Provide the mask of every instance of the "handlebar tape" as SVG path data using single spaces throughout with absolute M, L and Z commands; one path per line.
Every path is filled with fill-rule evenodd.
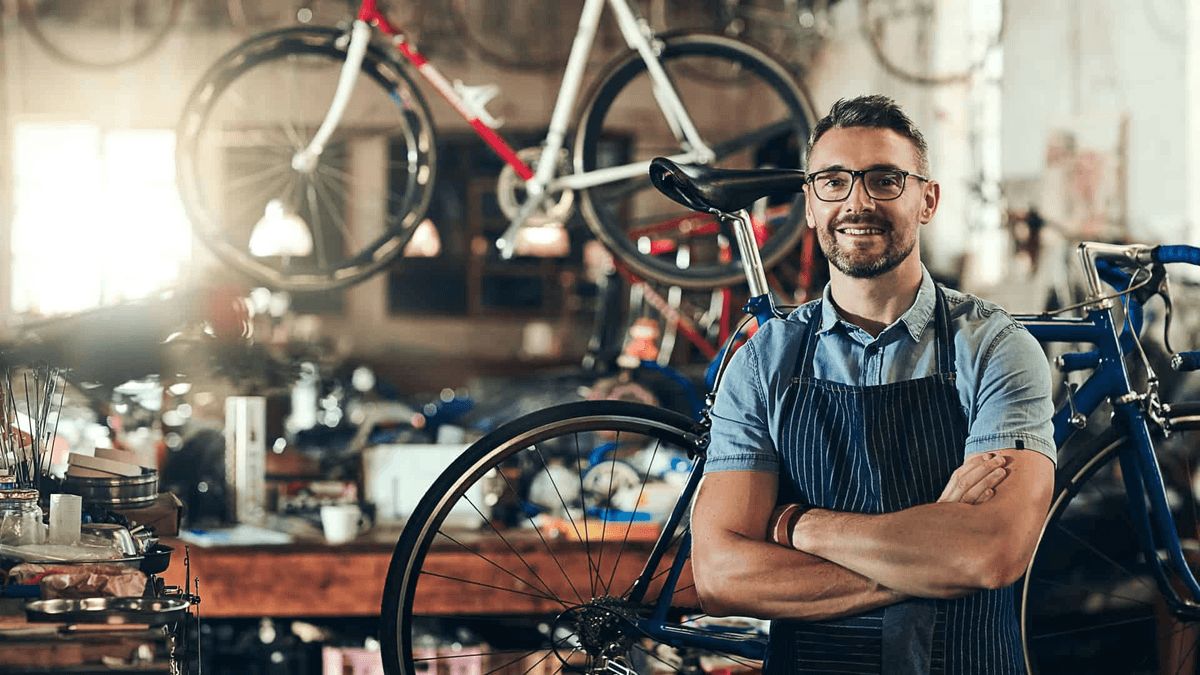
M 1153 256 L 1156 261 L 1162 263 L 1187 263 L 1200 266 L 1200 248 L 1192 246 L 1182 245 L 1163 245 L 1154 249 Z
M 1171 362 L 1171 367 L 1177 371 L 1194 371 L 1200 369 L 1200 351 L 1185 351 L 1173 355 Z
M 1123 291 L 1128 288 L 1132 278 L 1131 275 L 1125 272 L 1109 261 L 1105 260 L 1096 260 L 1096 268 L 1101 279 L 1118 291 Z

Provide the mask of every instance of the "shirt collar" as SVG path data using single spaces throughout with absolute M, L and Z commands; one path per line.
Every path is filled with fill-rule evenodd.
M 931 320 L 936 304 L 936 291 L 933 279 L 922 263 L 922 278 L 918 293 L 912 305 L 896 322 L 904 324 L 910 336 L 914 341 L 918 341 Z M 827 283 L 822 294 L 822 314 L 820 320 L 819 332 L 823 334 L 832 330 L 844 321 L 838 312 L 831 296 L 831 286 Z

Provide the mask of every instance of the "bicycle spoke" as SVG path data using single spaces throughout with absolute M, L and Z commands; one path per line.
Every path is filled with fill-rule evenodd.
M 333 232 L 337 234 L 337 238 L 342 244 L 341 248 L 343 252 L 347 250 L 359 250 L 358 246 L 354 244 L 354 238 L 344 211 L 345 204 L 336 200 L 333 195 L 334 188 L 326 186 L 320 179 L 327 178 L 328 174 L 319 170 L 313 174 L 313 184 L 320 195 L 319 204 L 324 204 L 329 216 L 329 220 L 334 222 Z M 332 267 L 327 262 L 319 265 L 323 268 Z M 338 260 L 344 259 L 344 255 L 339 255 Z M 343 187 L 347 186 L 343 182 Z
M 588 525 L 587 509 L 585 507 L 583 514 L 584 534 L 583 539 L 589 567 L 589 589 L 593 597 L 597 594 L 596 582 L 600 573 L 591 554 L 591 540 Z M 583 475 L 584 471 L 582 464 L 582 452 L 579 440 L 579 434 L 573 434 L 572 438 L 575 448 L 576 470 L 578 477 L 580 494 L 585 495 Z
M 461 582 L 469 585 L 496 591 L 500 591 L 512 594 L 525 596 L 537 599 L 545 599 L 561 603 L 561 601 L 538 594 L 528 593 L 481 582 L 427 571 L 421 571 L 422 576 L 429 576 L 446 580 Z
M 500 665 L 488 671 L 485 675 L 491 675 L 502 671 L 511 666 L 521 662 L 523 658 L 535 652 L 537 650 L 522 650 L 523 656 L 512 661 Z M 545 660 L 554 654 L 547 650 L 542 657 L 525 669 L 521 675 L 526 675 L 542 664 Z
M 1137 575 L 1132 571 L 1100 550 L 1095 546 L 1086 540 L 1065 527 L 1059 525 L 1056 531 L 1060 532 L 1068 536 L 1091 551 L 1100 559 L 1107 563 L 1114 568 L 1125 574 L 1128 578 L 1137 580 L 1142 586 L 1152 593 L 1157 591 L 1156 587 L 1142 580 L 1140 575 Z
M 621 557 L 624 552 L 633 523 L 631 514 L 630 524 L 626 529 L 619 548 L 608 583 L 605 587 L 606 592 L 608 592 L 615 580 L 616 573 L 618 569 Z M 637 505 L 642 503 L 642 498 L 645 493 L 645 487 L 649 479 L 648 476 L 642 481 L 639 491 L 638 496 L 633 503 Z M 654 466 L 654 460 L 657 456 L 660 445 L 657 441 L 650 459 L 647 463 L 647 467 Z M 611 492 L 611 475 L 610 477 L 610 494 Z M 613 467 L 615 470 L 615 463 Z
M 531 527 L 538 537 L 572 590 L 580 603 L 584 602 L 583 597 L 562 565 L 560 559 L 556 556 L 543 534 L 541 529 L 533 519 L 533 515 L 527 514 L 526 517 Z M 497 535 L 530 570 L 534 571 L 530 565 L 512 546 L 499 530 L 489 522 L 489 526 Z M 506 475 L 501 472 L 501 476 L 513 495 L 520 499 L 519 492 Z
M 444 532 L 439 530 L 437 534 L 449 540 L 464 550 L 474 555 L 488 564 L 503 572 L 517 581 L 540 591 L 544 591 L 545 595 L 537 596 L 557 603 L 564 607 L 568 606 L 566 602 L 562 601 L 538 574 L 531 568 L 534 578 L 542 582 L 542 588 L 518 576 L 512 571 L 485 557 L 476 549 L 461 542 Z
M 1081 598 L 1085 598 L 1089 596 L 1095 595 L 1095 591 L 1089 588 L 1085 590 L 1082 584 L 1058 581 L 1041 577 L 1035 579 L 1036 583 L 1048 586 L 1070 590 L 1074 590 L 1078 589 L 1076 594 Z M 1109 598 L 1126 601 L 1129 605 L 1145 607 L 1149 607 L 1153 604 L 1147 601 L 1143 598 L 1117 593 L 1110 592 L 1105 594 Z M 1148 589 L 1156 592 L 1158 590 L 1137 578 L 1137 580 L 1140 584 Z

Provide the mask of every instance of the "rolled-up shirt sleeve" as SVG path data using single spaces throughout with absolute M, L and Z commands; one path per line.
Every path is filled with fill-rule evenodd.
M 756 471 L 779 472 L 779 457 L 770 432 L 769 411 L 765 394 L 760 360 L 756 351 L 756 342 L 753 338 L 734 354 L 722 380 L 711 415 L 712 423 L 705 471 Z
M 1051 396 L 1052 379 L 1047 358 L 1040 344 L 1022 326 L 1014 323 L 1003 330 L 992 340 L 983 354 L 974 411 L 965 450 L 965 455 L 1007 448 L 1020 448 L 1033 450 L 1045 455 L 1057 464 L 1057 453 L 1053 438 L 1053 404 Z

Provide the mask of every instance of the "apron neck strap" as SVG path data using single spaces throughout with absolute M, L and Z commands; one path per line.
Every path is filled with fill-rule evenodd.
M 934 327 L 936 338 L 936 356 L 938 364 L 938 372 L 944 374 L 954 374 L 955 353 L 954 343 L 950 328 L 948 305 L 942 287 L 935 283 Z M 807 328 L 807 332 L 799 362 L 800 370 L 799 377 L 811 377 L 823 312 L 823 299 L 817 302 Z

